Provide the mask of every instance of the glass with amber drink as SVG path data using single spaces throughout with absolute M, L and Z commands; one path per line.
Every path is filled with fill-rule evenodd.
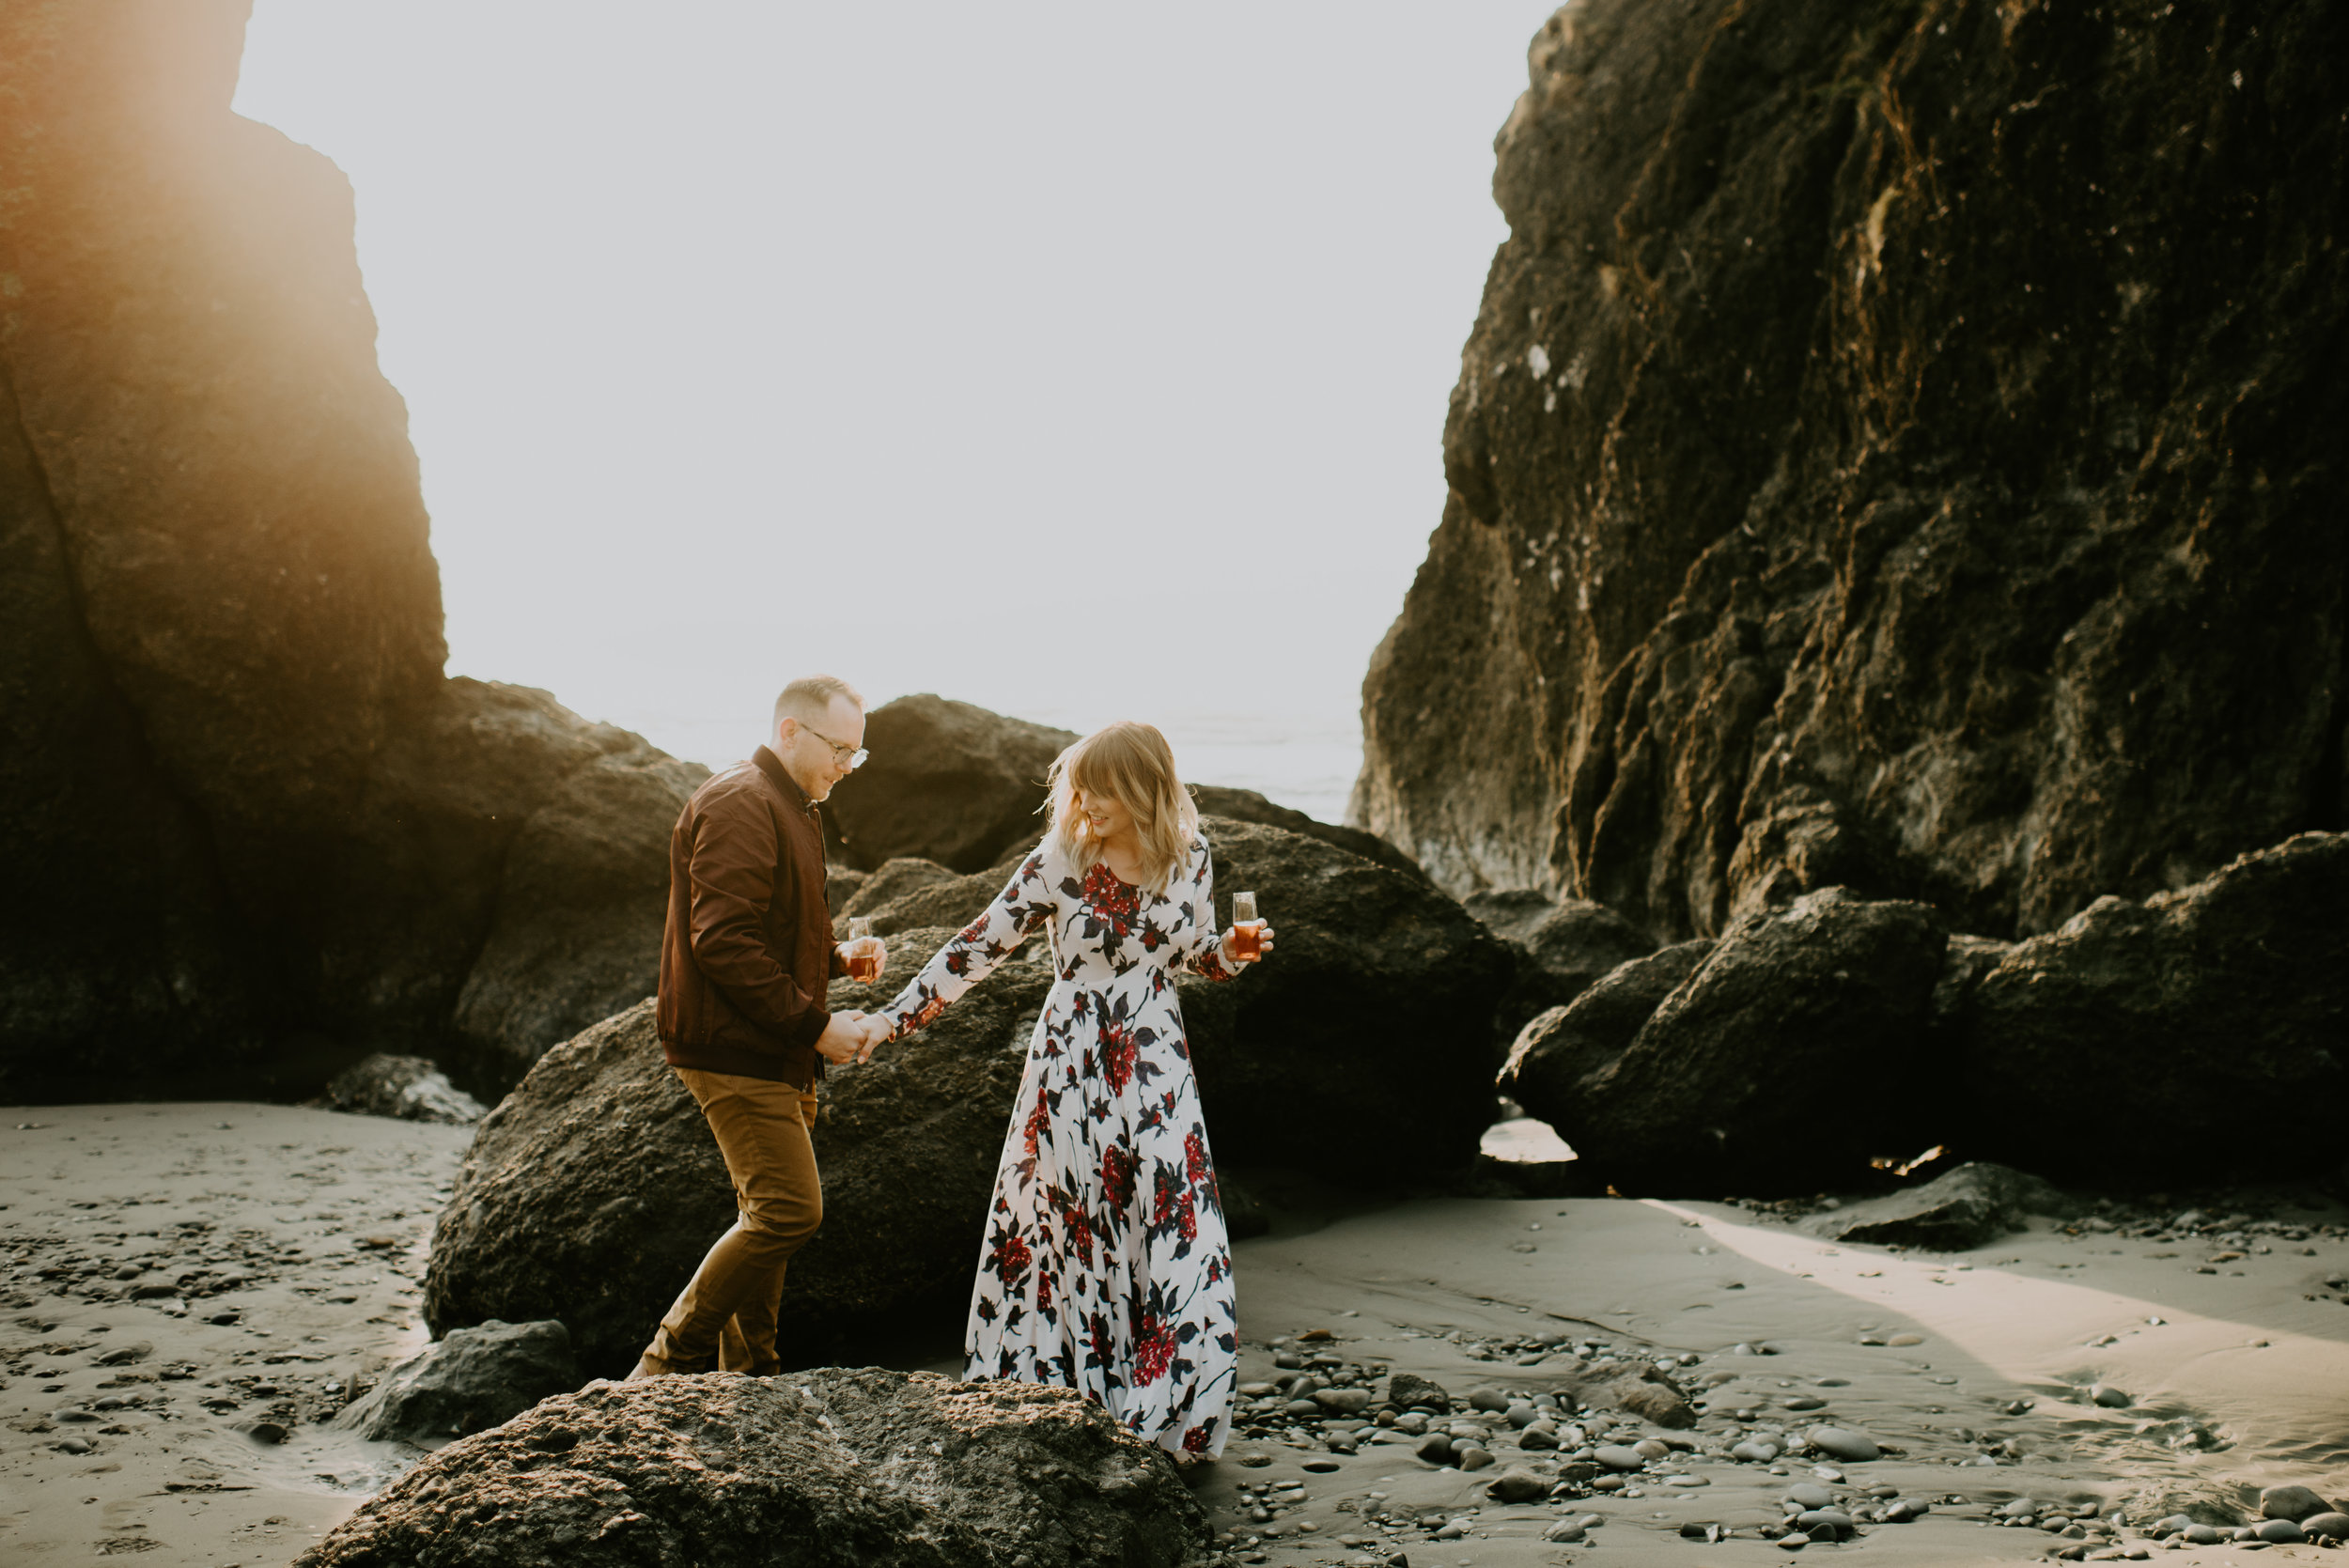
M 1256 896 L 1252 892 L 1235 893 L 1233 903 L 1233 942 L 1235 954 L 1240 957 L 1252 960 L 1259 956 L 1263 923 L 1258 915 Z
M 871 916 L 850 917 L 848 924 L 848 940 L 846 951 L 849 977 L 860 983 L 870 984 L 879 977 L 886 946 L 873 932 Z

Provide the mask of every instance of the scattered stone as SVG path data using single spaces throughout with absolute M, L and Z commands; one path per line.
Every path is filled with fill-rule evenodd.
M 1386 1402 L 1401 1408 L 1408 1408 L 1416 1404 L 1423 1404 L 1439 1416 L 1445 1416 L 1452 1411 L 1452 1394 L 1447 1394 L 1442 1385 L 1411 1374 L 1393 1374 L 1386 1382 Z
M 1469 1408 L 1495 1413 L 1505 1413 L 1510 1404 L 1509 1396 L 1497 1388 L 1487 1385 L 1471 1389 L 1469 1396 Z
M 1791 1485 L 1782 1496 L 1783 1502 L 1800 1509 L 1814 1509 L 1829 1507 L 1835 1500 L 1833 1493 L 1825 1486 L 1803 1483 Z
M 1843 1427 L 1823 1425 L 1811 1428 L 1806 1436 L 1812 1447 L 1845 1462 L 1866 1462 L 1882 1458 L 1882 1449 L 1864 1434 Z
M 2306 1539 L 2302 1527 L 2295 1521 L 2285 1518 L 2269 1518 L 2252 1528 L 2256 1538 L 2274 1544 L 2295 1544 Z
M 1359 1415 L 1369 1406 L 1371 1399 L 1370 1389 L 1357 1388 L 1334 1388 L 1315 1390 L 1311 1402 L 1322 1410 L 1334 1415 L 1350 1417 Z
M 1448 1434 L 1435 1433 L 1427 1435 L 1418 1445 L 1415 1452 L 1420 1459 L 1432 1464 L 1446 1465 L 1455 1463 L 1454 1440 Z
M 1486 1485 L 1487 1495 L 1503 1503 L 1521 1503 L 1536 1500 L 1547 1496 L 1550 1483 L 1547 1478 L 1528 1470 L 1513 1467 L 1503 1471 Z
M 2349 1513 L 2327 1507 L 2326 1511 L 2302 1517 L 2297 1522 L 2305 1533 L 2311 1539 L 2326 1537 L 2349 1542 Z
M 373 1440 L 399 1440 L 425 1447 L 499 1425 L 552 1395 L 578 1389 L 581 1381 L 568 1329 L 559 1320 L 512 1324 L 492 1320 L 473 1327 L 457 1329 L 386 1374 L 367 1395 L 345 1407 L 332 1423 Z
M 1593 1456 L 1601 1464 L 1614 1470 L 1630 1471 L 1643 1468 L 1648 1459 L 1634 1448 L 1626 1445 L 1607 1444 L 1596 1448 Z
M 1775 1443 L 1763 1439 L 1745 1439 L 1733 1446 L 1730 1452 L 1734 1457 L 1751 1463 L 1766 1464 L 1778 1457 L 1781 1450 Z
M 1890 1347 L 1908 1347 L 1921 1344 L 1925 1342 L 1923 1336 L 1911 1332 L 1901 1332 L 1889 1337 L 1884 1343 Z
M 1488 1466 L 1495 1462 L 1493 1454 L 1480 1444 L 1472 1442 L 1455 1442 L 1454 1452 L 1455 1462 L 1465 1471 L 1473 1471 Z
M 2108 1384 L 2099 1383 L 2092 1386 L 2089 1392 L 2092 1402 L 2098 1406 L 2108 1408 L 2126 1408 L 2134 1403 L 2132 1397 L 2124 1391 Z
M 2326 1512 L 2330 1505 L 2320 1495 L 2305 1485 L 2286 1484 L 2264 1488 L 2260 1497 L 2263 1518 L 2298 1520 Z

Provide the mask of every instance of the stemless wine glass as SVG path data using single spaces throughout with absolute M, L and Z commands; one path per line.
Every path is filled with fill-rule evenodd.
M 1241 957 L 1252 959 L 1259 955 L 1262 925 L 1258 913 L 1256 896 L 1253 892 L 1235 893 L 1233 900 L 1233 933 L 1235 953 Z
M 880 972 L 886 944 L 873 934 L 871 916 L 854 916 L 849 919 L 847 955 L 850 978 L 867 985 L 877 979 Z

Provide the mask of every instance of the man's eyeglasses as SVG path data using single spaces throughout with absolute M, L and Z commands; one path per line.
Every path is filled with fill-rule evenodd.
M 869 749 L 850 747 L 825 735 L 812 726 L 802 723 L 802 727 L 831 747 L 836 762 L 845 768 L 852 771 L 862 766 L 870 756 Z

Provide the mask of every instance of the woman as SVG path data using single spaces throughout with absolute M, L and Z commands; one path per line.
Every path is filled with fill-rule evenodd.
M 1220 981 L 1233 978 L 1244 964 L 1232 933 L 1216 933 L 1209 852 L 1165 737 L 1150 725 L 1122 722 L 1076 742 L 1051 765 L 1049 831 L 989 908 L 945 945 L 881 1014 L 890 1038 L 927 1024 L 1035 931 L 1048 934 L 1057 978 L 1034 1034 L 999 1169 L 966 1336 L 967 1378 L 1013 1378 L 1072 1387 L 1096 1400 L 1130 1430 L 1178 1454 L 1215 1457 L 1225 1443 L 1236 1378 L 1237 1333 L 1227 1239 L 1175 989 L 1177 966 Z M 1265 927 L 1258 953 L 1273 946 Z

